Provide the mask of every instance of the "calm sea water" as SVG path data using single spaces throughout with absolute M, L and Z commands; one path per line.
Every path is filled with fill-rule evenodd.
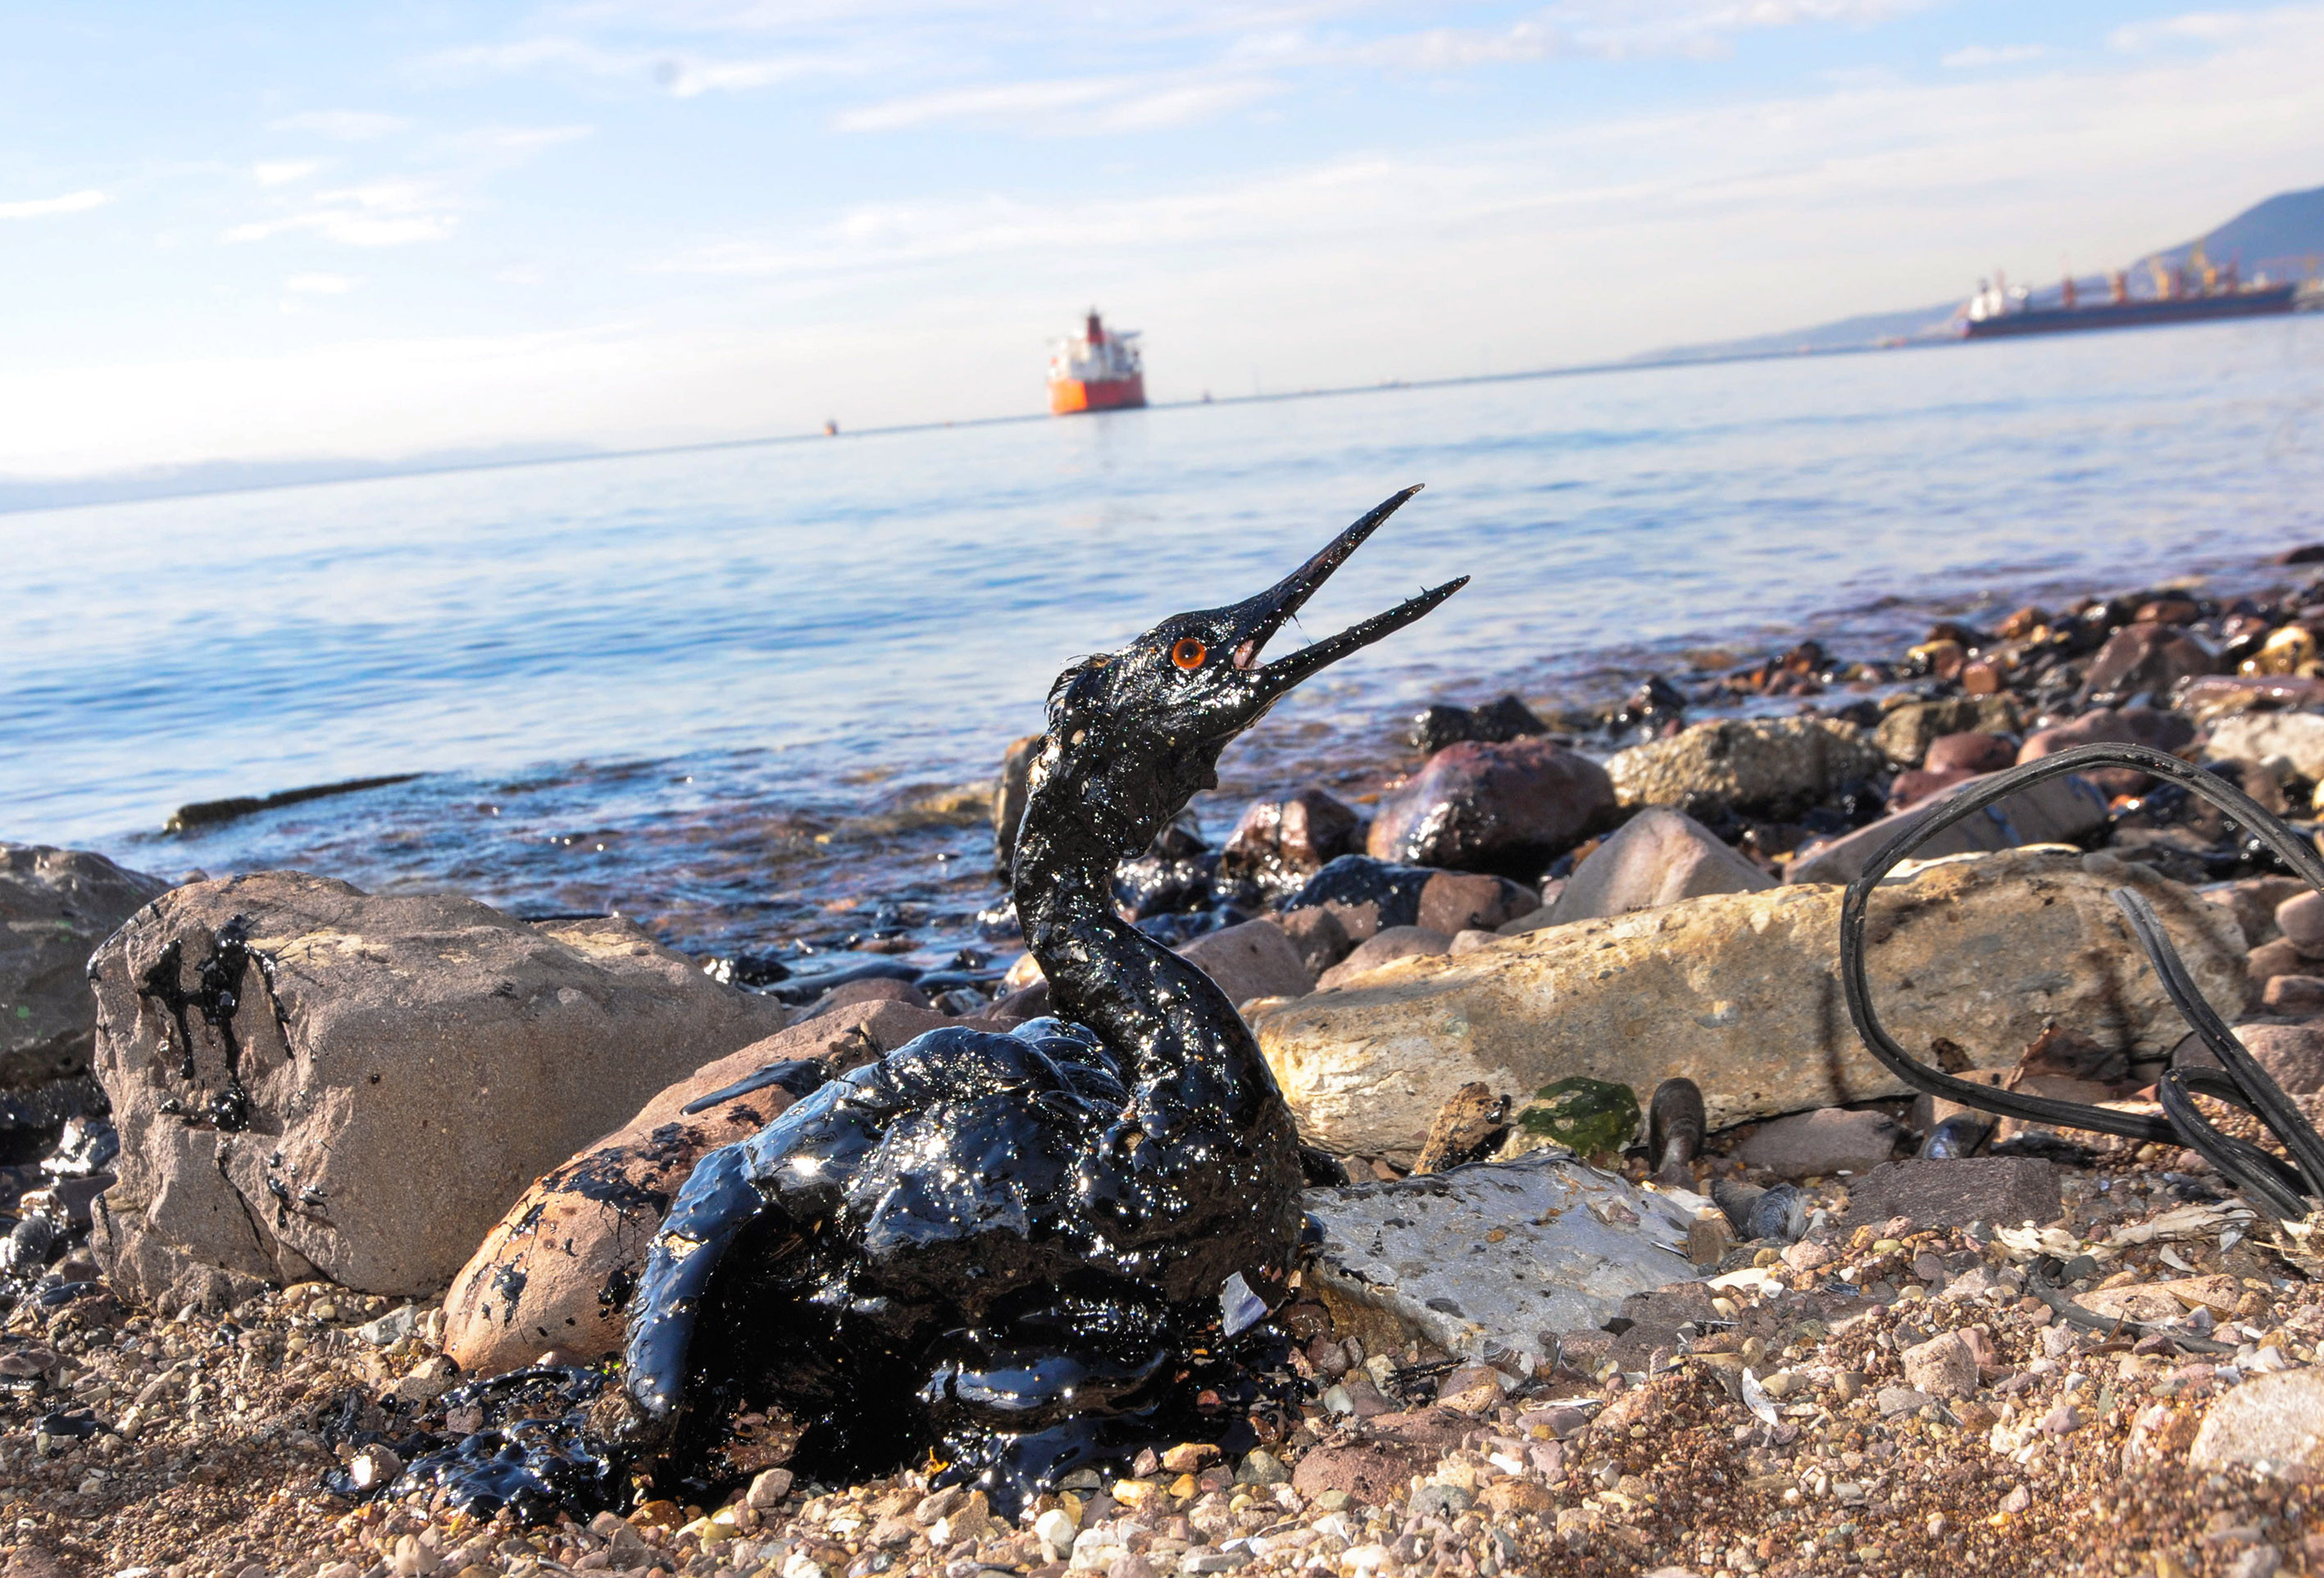
M 1076 654 L 1116 644 L 1169 612 L 1236 599 L 1273 580 L 1355 514 L 1406 482 L 1429 484 L 1307 611 L 1319 635 L 1456 573 L 1474 583 L 1431 619 L 1329 672 L 1231 752 L 1213 827 L 1250 793 L 1318 776 L 1355 791 L 1395 767 L 1400 720 L 1425 698 L 1599 697 L 1711 647 L 1745 657 L 1811 632 L 1841 652 L 1886 653 L 1930 614 L 2195 573 L 2251 580 L 2267 554 L 2324 535 L 2324 319 L 2312 318 L 1888 355 L 1628 371 L 531 466 L 0 516 L 10 615 L 0 630 L 0 837 L 91 845 L 163 874 L 295 865 L 376 888 L 445 887 L 530 910 L 619 909 L 694 949 L 899 929 L 938 959 L 991 895 L 983 831 L 892 815 L 931 787 L 988 777 L 1010 738 L 1037 730 L 1049 678 Z M 290 808 L 190 838 L 157 834 L 179 803 L 395 771 L 427 775 L 402 787 Z

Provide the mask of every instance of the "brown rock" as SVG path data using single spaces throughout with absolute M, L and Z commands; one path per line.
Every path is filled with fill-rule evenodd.
M 2284 900 L 2310 890 L 2300 878 L 2285 876 L 2262 876 L 2208 884 L 2196 890 L 2206 900 L 2227 908 L 2242 927 L 2247 946 L 2257 947 L 2282 936 L 2274 918 L 2274 911 Z
M 2276 908 L 2274 918 L 2281 934 L 2305 958 L 2324 959 L 2324 893 L 2304 891 L 2284 900 Z
M 2015 764 L 2018 750 L 2013 743 L 1996 734 L 1971 730 L 1942 735 L 1932 742 L 1922 766 L 1931 771 L 1959 771 L 1969 774 L 1996 771 Z
M 1886 809 L 1893 813 L 1908 808 L 1961 782 L 1980 775 L 1968 769 L 1957 768 L 1939 770 L 1923 768 L 1909 770 L 1897 773 L 1893 780 L 1886 803 Z
M 1319 992 L 1333 991 L 1350 980 L 1403 958 L 1444 955 L 1449 951 L 1451 938 L 1446 934 L 1415 926 L 1388 927 L 1355 947 L 1342 963 L 1323 973 L 1315 983 Z
M 1352 848 L 1361 823 L 1356 811 L 1318 787 L 1310 786 L 1280 800 L 1256 802 L 1246 810 L 1222 850 L 1222 865 L 1228 872 L 1276 880 L 1309 873 Z
M 1177 951 L 1196 964 L 1219 985 L 1230 1002 L 1239 1005 L 1259 998 L 1303 996 L 1314 989 L 1314 981 L 1295 944 L 1282 927 L 1257 919 L 1196 937 Z
M 2267 978 L 2262 991 L 2262 1004 L 2267 1012 L 2298 1018 L 2324 1017 L 2324 976 L 2306 974 L 2283 974 Z
M 2301 1025 L 2247 1024 L 2235 1029 L 2236 1037 L 2252 1054 L 2254 1057 L 2287 1094 L 2295 1095 L 2324 1091 L 2324 1028 Z
M 1422 888 L 1416 925 L 1425 929 L 1452 935 L 1471 928 L 1490 931 L 1541 909 L 1539 894 L 1525 885 L 1489 874 L 1445 871 L 1432 874 Z
M 890 978 L 874 978 L 846 983 L 826 991 L 800 1014 L 800 1022 L 833 1013 L 844 1008 L 868 1003 L 892 1002 L 924 1010 L 932 1007 L 924 994 L 911 983 Z
M 1263 919 L 1285 932 L 1311 976 L 1318 976 L 1346 957 L 1355 945 L 1333 906 L 1320 905 L 1270 914 Z
M 1433 1123 L 1412 1170 L 1416 1174 L 1431 1173 L 1481 1158 L 1499 1140 L 1507 1129 L 1508 1101 L 1481 1082 L 1462 1085 L 1443 1106 Z
M 1899 1356 L 1907 1385 L 1935 1398 L 1960 1398 L 1974 1395 L 1978 1380 L 1977 1358 L 1970 1347 L 1956 1333 L 1948 1332 L 1906 1349 Z
M 2264 992 L 2265 983 L 2278 976 L 2305 974 L 2318 963 L 2303 955 L 2287 938 L 2279 937 L 2249 950 L 2246 955 L 2247 977 L 2252 985 Z
M 2015 734 L 2022 728 L 2024 717 L 2015 698 L 2004 694 L 1985 697 L 1962 697 L 1901 705 L 1884 714 L 1875 732 L 1876 743 L 1887 758 L 1904 766 L 1920 766 L 1934 740 L 1956 733 Z
M 2064 1213 L 2057 1169 L 2048 1161 L 2032 1158 L 1973 1157 L 1945 1160 L 1908 1159 L 1880 1167 L 1855 1180 L 1850 1188 L 1848 1224 L 1882 1224 L 1897 1216 L 1909 1219 L 1914 1230 L 1960 1227 L 1980 1221 L 1998 1227 L 2053 1221 Z
M 167 889 L 165 881 L 122 868 L 99 854 L 0 842 L 0 1089 L 24 1087 L 88 1072 L 97 1016 L 85 972 L 92 951 L 135 911 Z
M 553 1342 L 585 1364 L 620 1352 L 628 1293 L 667 1208 L 702 1156 L 718 1147 L 749 1138 L 798 1098 L 772 1084 L 688 1115 L 682 1109 L 775 1063 L 795 1058 L 821 1062 L 835 1075 L 873 1060 L 931 1028 L 956 1021 L 896 1002 L 854 1003 L 767 1038 L 703 1067 L 653 1096 L 630 1121 L 547 1174 L 524 1193 L 453 1279 L 445 1302 L 444 1350 L 469 1373 L 490 1374 L 529 1363 L 545 1342 Z
M 1462 870 L 1481 870 L 1529 878 L 1579 839 L 1615 802 L 1606 769 L 1570 750 L 1536 737 L 1502 743 L 1462 742 L 1441 751 L 1405 784 L 1382 796 L 1367 842 L 1368 852 L 1377 859 Z
M 1555 1506 L 1554 1496 L 1546 1485 L 1528 1478 L 1505 1478 L 1489 1482 L 1478 1493 L 1477 1503 L 1491 1515 L 1503 1518 L 1546 1512 Z
M 2106 743 L 2141 744 L 2173 752 L 2192 741 L 2194 730 L 2191 721 L 2177 713 L 2144 707 L 2098 708 L 2069 722 L 2028 734 L 2016 757 L 2020 765 L 2080 745 Z M 2110 795 L 2141 793 L 2153 782 L 2150 775 L 2127 768 L 2098 770 L 2088 775 Z
M 2199 641 L 2168 626 L 2155 623 L 2132 623 L 2116 632 L 2089 663 L 2080 694 L 2085 697 L 2104 694 L 2129 695 L 2144 691 L 2163 696 L 2181 680 L 2216 672 L 2218 662 Z
M 322 1277 L 364 1291 L 416 1296 L 440 1289 L 530 1181 L 623 1121 L 669 1083 L 781 1027 L 780 1005 L 722 985 L 625 921 L 532 926 L 456 897 L 372 897 L 341 881 L 277 872 L 180 887 L 136 914 L 92 960 L 98 1009 L 97 1066 L 121 1132 L 120 1182 L 97 1203 L 92 1244 L 115 1289 L 150 1302 L 234 1302 L 260 1284 Z M 212 1022 L 203 1010 L 205 983 L 232 991 L 236 1005 Z
M 1764 1125 L 1735 1149 L 1736 1157 L 1749 1166 L 1793 1179 L 1840 1171 L 1866 1172 L 1889 1160 L 1902 1131 L 1894 1121 L 1877 1111 L 1853 1112 L 1830 1108 L 1779 1119 Z
M 1447 1373 L 1439 1383 L 1436 1402 L 1439 1407 L 1472 1417 L 1489 1413 L 1500 1405 L 1504 1393 L 1498 1372 L 1488 1365 L 1472 1364 L 1461 1366 Z
M 1775 886 L 1774 880 L 1690 816 L 1667 807 L 1651 807 L 1639 811 L 1581 862 L 1548 909 L 1508 924 L 1512 931 L 1619 915 L 1711 893 L 1757 891 Z

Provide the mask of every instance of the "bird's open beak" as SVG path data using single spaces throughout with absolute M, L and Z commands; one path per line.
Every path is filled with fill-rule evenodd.
M 1268 591 L 1226 611 L 1226 621 L 1235 638 L 1231 658 L 1235 669 L 1256 672 L 1268 697 L 1279 696 L 1329 664 L 1421 618 L 1467 583 L 1467 576 L 1450 581 L 1328 638 L 1310 644 L 1275 661 L 1262 664 L 1259 659 L 1267 641 L 1384 521 L 1421 489 L 1417 484 L 1391 496 L 1353 523 L 1296 571 Z

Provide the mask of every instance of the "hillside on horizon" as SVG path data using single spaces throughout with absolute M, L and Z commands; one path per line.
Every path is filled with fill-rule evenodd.
M 2264 271 L 2273 277 L 2313 276 L 2324 268 L 2324 187 L 2274 195 L 2251 207 L 2205 235 L 2140 256 L 2126 271 L 2135 277 L 2157 264 L 2166 268 L 2186 266 L 2198 245 L 2212 264 L 2236 263 L 2246 280 Z M 1853 317 L 1798 329 L 1733 340 L 1677 346 L 1644 354 L 1633 361 L 1681 361 L 1868 349 L 1895 342 L 1944 339 L 1969 291 L 1958 298 L 1929 306 Z M 2077 289 L 2086 296 L 2106 291 L 2107 275 L 2093 273 L 2077 278 Z M 2055 305 L 2061 291 L 2054 281 L 2033 291 L 2034 305 Z

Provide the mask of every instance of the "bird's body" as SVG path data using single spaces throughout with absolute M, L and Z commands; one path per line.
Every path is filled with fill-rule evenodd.
M 1019 914 L 1058 1014 L 1002 1033 L 942 1028 L 807 1095 L 753 1138 L 704 1158 L 664 1222 L 632 1308 L 628 1388 L 646 1427 L 687 1474 L 730 1478 L 791 1449 L 835 1472 L 879 1472 L 929 1450 L 1010 1499 L 1022 1487 L 1199 1429 L 1200 1389 L 1186 1383 L 1229 1278 L 1286 1269 L 1299 1239 L 1301 1169 L 1292 1121 L 1250 1029 L 1207 975 L 1120 918 L 1111 898 L 1111 875 L 1213 777 L 1218 750 L 1307 673 L 1427 611 L 1450 586 L 1271 665 L 1258 663 L 1258 647 L 1408 493 L 1372 512 L 1291 578 L 1245 604 L 1169 620 L 1121 651 L 1085 660 L 1059 678 L 1019 839 L 1012 881 Z

